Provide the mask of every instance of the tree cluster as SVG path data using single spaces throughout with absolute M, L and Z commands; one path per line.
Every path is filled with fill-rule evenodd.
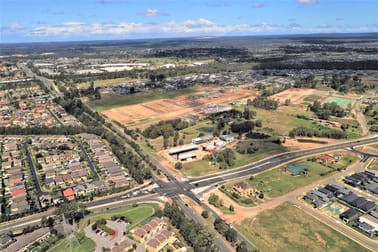
M 275 110 L 278 108 L 279 104 L 279 102 L 275 100 L 269 99 L 265 97 L 261 96 L 258 96 L 252 100 L 251 105 L 252 105 L 257 108 L 260 108 L 268 110 Z
M 216 218 L 214 222 L 214 228 L 222 235 L 226 238 L 226 240 L 232 243 L 236 242 L 237 240 L 237 232 L 228 225 L 221 219 L 220 218 Z
M 188 122 L 181 119 L 177 119 L 173 120 L 161 121 L 156 124 L 152 125 L 148 127 L 143 131 L 143 135 L 148 138 L 154 139 L 160 136 L 163 136 L 164 138 L 168 138 L 175 135 L 175 132 L 186 128 L 190 125 L 189 124 Z
M 324 103 L 322 106 L 321 103 L 318 101 L 314 101 L 314 103 L 313 104 L 309 106 L 310 110 L 315 113 L 318 117 L 319 119 L 323 119 L 328 120 L 330 116 L 343 117 L 347 114 L 346 113 L 345 110 L 334 102 L 330 103 Z
M 175 205 L 171 205 L 166 202 L 164 209 L 164 216 L 168 217 L 172 225 L 178 229 L 179 229 L 180 233 L 187 243 L 192 247 L 195 252 L 211 252 L 218 251 L 214 244 L 213 240 L 213 236 L 210 232 L 205 229 L 205 227 L 193 221 L 188 219 L 182 211 Z
M 292 129 L 289 133 L 289 136 L 292 137 L 298 136 L 313 137 L 324 137 L 329 138 L 340 139 L 347 138 L 347 134 L 343 131 L 335 129 L 323 130 L 318 130 L 305 127 L 300 127 Z

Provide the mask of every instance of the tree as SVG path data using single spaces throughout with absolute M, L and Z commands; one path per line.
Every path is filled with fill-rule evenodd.
M 233 211 L 235 210 L 233 205 L 230 205 L 229 207 L 229 211 L 231 212 L 235 212 Z
M 202 217 L 206 219 L 210 216 L 209 215 L 208 211 L 204 210 L 201 214 Z
M 65 202 L 58 206 L 58 207 L 55 212 L 56 215 L 60 216 L 65 215 L 63 216 L 67 219 L 65 220 L 71 221 L 75 218 L 79 208 L 77 203 L 73 201 L 69 202 Z
M 175 165 L 175 169 L 180 170 L 184 167 L 183 166 L 181 162 L 177 162 Z
M 215 194 L 211 194 L 208 200 L 209 204 L 215 205 L 214 206 L 218 204 L 219 197 L 217 197 L 219 196 Z
M 236 252 L 249 252 L 248 247 L 247 249 L 247 244 L 243 241 L 237 245 Z

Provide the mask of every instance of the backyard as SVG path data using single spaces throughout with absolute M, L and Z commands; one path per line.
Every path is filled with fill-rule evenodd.
M 339 252 L 344 251 L 356 251 L 363 252 L 368 250 L 334 230 L 309 215 L 291 203 L 285 202 L 274 209 L 264 211 L 255 218 L 243 220 L 240 225 L 235 225 L 236 229 L 239 231 L 256 246 L 261 251 L 325 251 Z

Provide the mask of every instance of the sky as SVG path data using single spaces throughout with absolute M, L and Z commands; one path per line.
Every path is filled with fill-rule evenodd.
M 378 0 L 263 0 L 259 1 L 241 0 L 0 0 L 0 43 L 99 40 L 181 37 L 224 36 L 286 34 L 378 32 Z

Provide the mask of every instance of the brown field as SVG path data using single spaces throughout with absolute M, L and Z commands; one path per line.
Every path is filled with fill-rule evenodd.
M 224 92 L 197 99 L 193 99 L 196 95 L 205 93 L 203 91 L 195 94 L 179 96 L 172 99 L 164 99 L 152 101 L 134 105 L 123 106 L 103 111 L 101 112 L 112 120 L 120 122 L 121 124 L 125 124 L 132 128 L 137 126 L 139 128 L 144 128 L 153 122 L 160 120 L 167 120 L 181 117 L 191 113 L 198 113 L 201 107 L 207 104 L 220 104 L 227 103 L 233 100 L 248 98 L 253 98 L 253 94 L 248 90 L 244 88 L 239 88 L 235 89 L 229 89 Z M 214 88 L 210 91 L 215 91 L 218 89 Z M 206 91 L 212 88 L 206 87 Z
M 271 98 L 277 100 L 282 104 L 284 104 L 287 99 L 289 99 L 291 104 L 299 104 L 303 103 L 304 99 L 309 96 L 315 93 L 318 90 L 313 89 L 299 88 L 292 88 L 273 95 L 268 98 Z

